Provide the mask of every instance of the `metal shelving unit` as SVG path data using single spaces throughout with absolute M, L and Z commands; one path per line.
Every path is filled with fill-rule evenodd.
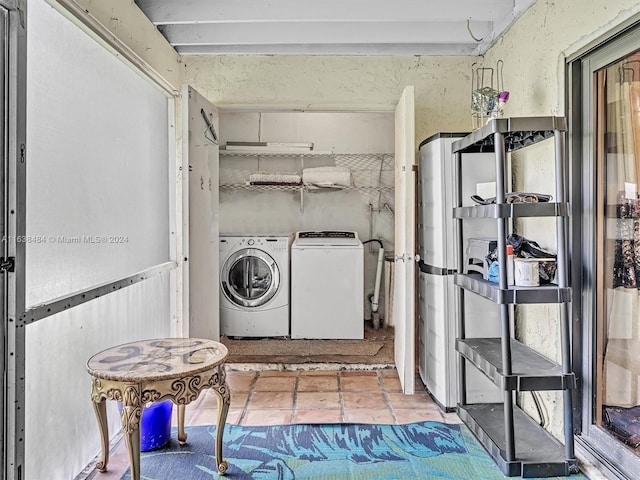
M 564 150 L 566 121 L 563 117 L 493 118 L 486 125 L 454 143 L 452 149 L 456 155 L 457 205 L 453 214 L 457 222 L 458 272 L 454 282 L 459 288 L 459 306 L 462 313 L 465 292 L 480 295 L 500 305 L 501 338 L 465 338 L 465 322 L 482 320 L 459 316 L 457 348 L 459 356 L 459 416 L 480 441 L 506 476 L 540 477 L 561 476 L 579 472 L 574 450 L 572 406 L 572 393 L 575 388 L 575 376 L 571 368 L 571 360 L 568 305 L 571 300 L 571 289 L 568 283 L 567 222 L 568 212 Z M 510 218 L 539 216 L 556 217 L 557 231 L 557 284 L 529 287 L 507 286 L 506 239 Z M 505 204 L 507 153 L 553 138 L 555 143 L 556 203 Z M 557 364 L 513 338 L 510 304 L 556 303 L 560 306 L 562 362 Z M 499 283 L 484 281 L 481 275 L 464 273 L 464 247 L 461 242 L 464 220 L 471 218 L 495 219 L 497 225 L 498 239 Z M 494 152 L 496 159 L 496 204 L 462 208 L 461 178 L 464 173 L 464 153 Z M 559 390 L 563 392 L 564 414 L 564 445 L 515 404 L 515 394 L 520 391 Z M 465 379 L 467 363 L 476 367 L 504 392 L 504 402 L 499 404 L 467 404 Z

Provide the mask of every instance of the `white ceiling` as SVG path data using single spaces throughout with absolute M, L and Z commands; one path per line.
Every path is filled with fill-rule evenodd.
M 537 0 L 225 0 L 135 0 L 135 2 L 180 54 L 306 54 L 361 55 L 481 55 Z

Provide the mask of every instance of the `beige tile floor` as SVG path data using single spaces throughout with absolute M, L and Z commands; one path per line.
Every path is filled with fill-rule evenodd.
M 227 380 L 231 393 L 231 402 L 227 423 L 245 425 L 271 425 L 295 423 L 330 423 L 345 422 L 399 424 L 430 420 L 451 423 L 460 423 L 456 413 L 444 413 L 426 392 L 420 378 L 416 376 L 416 394 L 404 395 L 395 369 L 382 369 L 370 371 L 325 370 L 313 371 L 260 371 L 252 372 L 227 370 Z M 215 394 L 211 391 L 205 391 L 198 399 L 186 408 L 185 426 L 216 424 L 217 404 Z M 94 480 L 118 480 L 128 467 L 128 460 L 122 440 L 112 448 L 107 473 L 92 472 L 87 478 Z M 176 409 L 174 408 L 174 426 L 176 423 Z

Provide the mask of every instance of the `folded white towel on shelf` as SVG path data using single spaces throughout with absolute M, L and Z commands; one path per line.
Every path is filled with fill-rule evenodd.
M 309 185 L 321 187 L 337 187 L 335 186 L 347 187 L 351 186 L 351 172 L 348 167 L 322 167 L 304 168 L 302 176 L 302 180 L 305 185 Z
M 249 175 L 249 185 L 302 185 L 302 180 L 300 174 L 288 173 L 262 172 L 257 172 Z

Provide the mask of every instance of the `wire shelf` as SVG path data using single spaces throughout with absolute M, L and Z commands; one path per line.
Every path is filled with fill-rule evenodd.
M 316 157 L 330 157 L 336 155 L 332 152 L 328 151 L 312 151 L 290 152 L 284 151 L 280 152 L 274 151 L 263 151 L 253 150 L 249 151 L 239 150 L 231 150 L 219 149 L 219 156 L 232 157 L 257 158 L 260 157 L 285 158 Z
M 394 168 L 394 155 L 386 153 L 361 153 L 356 154 L 334 154 L 336 166 L 340 166 L 349 168 L 352 170 L 373 170 L 378 171 L 383 170 L 389 170 L 393 172 Z
M 252 185 L 248 183 L 224 183 L 219 185 L 220 190 L 233 190 L 256 191 L 287 191 L 296 192 L 300 191 L 303 187 L 299 185 Z
M 382 154 L 331 154 L 337 167 L 347 167 L 351 172 L 352 186 L 344 188 L 367 189 L 393 189 L 394 181 L 394 155 L 384 153 Z M 224 189 L 283 190 L 299 190 L 301 186 L 291 185 L 248 185 L 250 175 L 257 172 L 243 169 L 223 168 L 220 171 L 220 187 Z M 231 156 L 242 157 L 258 157 L 263 155 L 252 152 L 238 152 L 234 151 Z M 261 172 L 288 175 L 302 175 L 302 165 L 299 171 L 281 172 L 276 172 L 265 169 Z M 305 156 L 309 154 L 285 154 L 288 158 Z M 280 154 L 268 154 L 273 157 L 280 156 Z
M 391 192 L 395 191 L 393 186 L 365 186 L 335 187 L 310 187 L 298 185 L 252 185 L 248 183 L 224 183 L 219 185 L 220 190 L 234 190 L 257 191 L 292 191 L 297 192 L 303 190 L 310 193 L 326 191 L 356 191 L 364 193 Z
M 287 152 L 221 151 L 221 156 L 241 158 L 253 158 L 258 159 L 257 170 L 247 170 L 247 163 L 226 162 L 226 167 L 219 170 L 219 187 L 221 192 L 228 195 L 235 191 L 254 192 L 297 192 L 301 195 L 331 192 L 358 192 L 363 202 L 376 211 L 380 211 L 385 205 L 392 209 L 394 204 L 395 163 L 393 154 L 385 153 L 365 153 L 339 154 L 324 152 L 315 152 L 291 153 Z M 320 161 L 323 166 L 333 165 L 350 169 L 351 175 L 351 186 L 319 188 L 299 184 L 253 185 L 248 181 L 253 173 L 292 175 L 302 175 L 305 166 L 315 165 L 314 158 L 323 157 Z M 275 170 L 283 168 L 281 159 L 295 159 L 300 161 L 283 167 L 289 170 L 293 167 L 296 171 L 279 172 Z M 264 157 L 276 160 L 272 169 L 269 161 L 261 162 Z

